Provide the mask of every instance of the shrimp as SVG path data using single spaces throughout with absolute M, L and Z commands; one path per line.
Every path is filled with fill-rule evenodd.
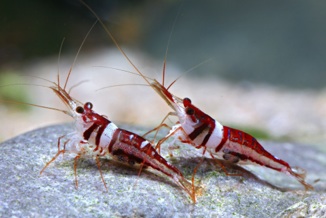
M 92 156 L 96 158 L 96 162 L 100 172 L 102 180 L 106 189 L 107 189 L 100 167 L 99 158 L 111 156 L 121 162 L 126 162 L 132 165 L 139 164 L 143 167 L 150 167 L 159 172 L 169 177 L 178 185 L 187 192 L 195 204 L 196 200 L 195 197 L 189 189 L 191 187 L 191 183 L 186 180 L 181 172 L 175 167 L 167 162 L 154 148 L 151 143 L 142 137 L 132 132 L 120 128 L 108 119 L 94 111 L 92 103 L 88 102 L 84 104 L 79 103 L 79 101 L 73 99 L 66 90 L 59 85 L 58 83 L 53 86 L 49 87 L 61 100 L 67 107 L 69 111 L 62 111 L 66 114 L 72 117 L 75 122 L 75 132 L 68 134 L 69 138 L 68 140 L 64 142 L 64 148 L 60 150 L 60 142 L 61 136 L 58 140 L 58 152 L 44 167 L 40 173 L 41 173 L 62 153 L 68 152 L 75 153 L 74 164 L 75 184 L 78 188 L 77 173 L 77 160 L 84 156 Z
M 95 158 L 97 166 L 100 172 L 101 179 L 107 191 L 107 187 L 100 167 L 100 162 L 99 158 L 110 158 L 131 165 L 140 165 L 140 173 L 143 168 L 150 167 L 156 172 L 160 173 L 168 177 L 186 192 L 194 203 L 196 203 L 196 198 L 195 193 L 196 187 L 184 177 L 182 173 L 179 169 L 168 162 L 157 152 L 152 144 L 144 138 L 132 132 L 120 128 L 115 124 L 104 116 L 97 113 L 93 110 L 93 104 L 90 102 L 82 103 L 71 96 L 70 91 L 67 86 L 73 68 L 77 59 L 79 52 L 92 28 L 89 31 L 81 45 L 67 75 L 63 86 L 60 85 L 60 76 L 58 71 L 57 78 L 57 82 L 53 82 L 49 80 L 37 77 L 51 83 L 51 86 L 35 85 L 43 87 L 50 88 L 63 103 L 67 109 L 65 110 L 44 106 L 27 103 L 20 103 L 37 107 L 59 111 L 73 118 L 75 130 L 68 134 L 58 138 L 58 151 L 53 157 L 43 168 L 40 172 L 41 175 L 51 163 L 55 161 L 60 154 L 68 153 L 77 154 L 74 158 L 74 167 L 75 185 L 78 189 L 77 168 L 77 161 L 82 157 L 91 157 Z M 61 144 L 62 138 L 68 138 L 64 142 L 62 147 Z M 16 84 L 19 85 L 29 85 L 27 84 Z
M 305 187 L 306 190 L 313 190 L 312 186 L 305 182 L 305 172 L 295 172 L 288 163 L 274 156 L 264 149 L 262 145 L 252 136 L 240 130 L 234 129 L 230 127 L 224 126 L 194 105 L 189 98 L 182 99 L 170 93 L 168 89 L 173 85 L 176 80 L 167 88 L 164 85 L 166 59 L 164 60 L 163 71 L 163 83 L 161 84 L 156 80 L 150 81 L 151 79 L 145 76 L 130 59 L 118 43 L 110 31 L 101 20 L 97 14 L 84 2 L 81 0 L 79 1 L 86 6 L 97 19 L 118 49 L 138 74 L 160 95 L 173 110 L 166 116 L 161 124 L 152 131 L 157 130 L 163 126 L 169 127 L 163 123 L 168 116 L 173 115 L 178 116 L 178 122 L 171 128 L 169 133 L 157 143 L 156 147 L 159 151 L 161 144 L 174 135 L 174 138 L 180 141 L 191 145 L 198 149 L 203 149 L 203 155 L 207 152 L 213 157 L 224 159 L 233 163 L 252 163 L 267 167 L 272 169 L 292 176 Z
M 243 164 L 248 163 L 257 164 L 292 176 L 303 185 L 306 190 L 313 190 L 313 187 L 309 184 L 305 182 L 305 172 L 295 172 L 287 162 L 274 156 L 264 149 L 262 145 L 251 135 L 240 130 L 225 126 L 205 113 L 195 106 L 189 98 L 182 99 L 169 92 L 167 88 L 166 88 L 155 79 L 151 86 L 166 102 L 174 111 L 168 115 L 176 115 L 178 118 L 178 122 L 173 126 L 168 134 L 158 142 L 156 146 L 159 149 L 162 143 L 173 136 L 180 141 L 191 145 L 198 149 L 202 149 L 204 155 L 207 151 L 212 158 L 216 157 L 237 164 Z M 154 129 L 156 130 L 162 126 L 162 125 Z

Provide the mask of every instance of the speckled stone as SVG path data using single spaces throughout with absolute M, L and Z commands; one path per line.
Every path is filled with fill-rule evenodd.
M 242 176 L 226 176 L 215 160 L 205 159 L 196 174 L 196 179 L 203 188 L 201 193 L 198 193 L 197 204 L 193 205 L 186 193 L 167 177 L 157 174 L 152 170 L 143 171 L 139 177 L 137 169 L 124 166 L 110 160 L 102 160 L 102 169 L 108 188 L 108 193 L 105 189 L 94 159 L 80 159 L 78 163 L 78 178 L 79 186 L 76 190 L 74 182 L 73 156 L 67 155 L 60 157 L 53 163 L 40 176 L 40 171 L 49 160 L 57 153 L 57 138 L 71 131 L 71 125 L 56 125 L 34 130 L 2 143 L 0 147 L 1 158 L 0 163 L 0 217 L 123 217 L 228 217 L 303 217 L 312 216 L 319 217 L 326 216 L 326 154 L 306 146 L 288 143 L 261 142 L 269 151 L 293 165 L 302 167 L 307 170 L 307 180 L 314 185 L 315 191 L 307 192 L 303 191 L 301 186 L 291 177 L 260 167 L 251 167 L 244 169 L 237 167 L 229 167 L 228 172 L 242 174 Z M 163 156 L 182 171 L 187 178 L 191 178 L 193 170 L 201 159 L 196 149 L 186 145 L 180 145 L 181 149 L 174 151 L 174 157 L 170 158 L 164 148 L 162 152 Z M 125 127 L 129 130 L 139 133 L 144 132 L 134 127 Z M 282 189 L 295 189 L 295 191 L 286 191 Z

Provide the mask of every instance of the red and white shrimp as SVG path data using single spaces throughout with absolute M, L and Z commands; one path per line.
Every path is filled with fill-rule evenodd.
M 314 188 L 305 182 L 305 173 L 299 173 L 294 171 L 288 163 L 274 156 L 264 149 L 262 145 L 252 136 L 240 130 L 238 130 L 225 126 L 224 126 L 192 104 L 191 100 L 187 98 L 182 99 L 170 93 L 166 87 L 155 80 L 152 82 L 136 67 L 119 45 L 109 30 L 93 10 L 81 0 L 80 0 L 94 15 L 98 20 L 111 39 L 122 54 L 142 78 L 162 97 L 173 110 L 175 112 L 171 112 L 167 115 L 176 115 L 179 120 L 177 124 L 172 127 L 168 135 L 159 141 L 157 145 L 158 149 L 164 141 L 173 136 L 182 142 L 190 144 L 196 148 L 203 149 L 203 153 L 208 152 L 212 157 L 216 157 L 224 159 L 234 163 L 252 163 L 261 165 L 290 175 L 294 177 L 304 186 L 306 190 L 311 190 Z M 163 83 L 164 85 L 165 62 L 164 60 L 163 75 Z M 162 125 L 167 126 L 163 124 L 153 130 L 159 129 Z
M 151 167 L 157 171 L 169 177 L 177 184 L 181 187 L 190 195 L 191 199 L 195 202 L 195 196 L 190 190 L 190 188 L 194 189 L 177 168 L 167 162 L 154 148 L 151 143 L 142 137 L 132 132 L 119 128 L 112 122 L 103 116 L 98 114 L 92 110 L 93 106 L 92 103 L 88 102 L 83 105 L 71 97 L 67 91 L 54 82 L 55 86 L 50 87 L 67 107 L 69 111 L 62 111 L 71 116 L 75 121 L 75 131 L 66 136 L 70 138 L 64 142 L 63 149 L 60 149 L 60 140 L 62 137 L 59 138 L 57 154 L 48 162 L 42 170 L 41 173 L 62 153 L 69 152 L 77 154 L 74 159 L 74 168 L 76 188 L 78 185 L 76 171 L 78 159 L 83 156 L 91 156 L 96 158 L 96 162 L 100 171 L 102 180 L 106 188 L 104 179 L 100 168 L 99 157 L 104 157 L 109 156 L 126 163 L 131 164 L 139 164 L 143 167 Z
M 274 156 L 264 149 L 262 145 L 252 136 L 240 130 L 234 129 L 223 125 L 202 111 L 192 103 L 189 98 L 180 99 L 180 98 L 170 93 L 167 88 L 166 88 L 157 81 L 155 79 L 151 86 L 167 103 L 175 112 L 170 115 L 176 115 L 178 118 L 178 123 L 172 127 L 168 135 L 166 136 L 157 143 L 158 149 L 164 141 L 173 136 L 180 141 L 191 145 L 198 149 L 203 149 L 203 153 L 207 152 L 213 157 L 224 159 L 233 163 L 252 163 L 267 167 L 293 176 L 304 186 L 306 190 L 311 190 L 314 188 L 305 182 L 305 173 L 299 173 L 294 171 L 287 162 Z
M 188 193 L 191 199 L 195 204 L 196 200 L 195 193 L 196 189 L 194 185 L 184 178 L 183 174 L 177 168 L 166 161 L 155 149 L 151 143 L 144 138 L 132 132 L 120 128 L 104 116 L 94 112 L 92 103 L 88 102 L 84 104 L 70 96 L 69 91 L 66 90 L 67 84 L 81 48 L 87 36 L 86 36 L 78 52 L 67 76 L 63 87 L 60 83 L 59 73 L 57 77 L 57 82 L 52 82 L 48 80 L 42 79 L 53 84 L 49 87 L 40 85 L 35 85 L 49 88 L 55 93 L 66 106 L 68 110 L 63 110 L 34 104 L 22 103 L 23 104 L 59 111 L 71 116 L 74 120 L 75 127 L 75 131 L 66 135 L 62 136 L 58 138 L 58 151 L 54 157 L 44 166 L 40 173 L 41 175 L 47 167 L 61 154 L 68 153 L 77 154 L 74 158 L 74 166 L 75 182 L 76 188 L 78 187 L 77 172 L 77 162 L 80 157 L 94 157 L 100 172 L 102 181 L 106 189 L 107 189 L 100 167 L 99 157 L 105 158 L 108 157 L 127 164 L 132 165 L 136 164 L 140 166 L 140 172 L 145 167 L 152 167 L 155 171 L 167 176 L 171 179 L 179 186 Z M 64 142 L 62 147 L 60 141 L 64 138 L 68 138 Z M 36 78 L 43 79 L 38 77 Z

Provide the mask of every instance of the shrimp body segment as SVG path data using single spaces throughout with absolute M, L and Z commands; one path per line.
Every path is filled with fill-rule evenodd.
M 304 173 L 298 173 L 293 170 L 288 163 L 274 156 L 264 149 L 262 145 L 252 136 L 242 131 L 225 126 L 224 126 L 192 104 L 191 100 L 187 98 L 182 99 L 170 93 L 165 87 L 155 80 L 151 85 L 151 86 L 167 103 L 174 111 L 175 114 L 178 118 L 178 123 L 170 130 L 169 134 L 158 142 L 157 147 L 159 148 L 162 143 L 172 136 L 176 136 L 181 142 L 187 143 L 199 149 L 203 149 L 203 153 L 208 152 L 211 156 L 221 158 L 236 163 L 253 163 L 267 167 L 293 176 L 304 186 L 306 190 L 313 190 L 312 186 L 306 183 L 304 179 L 305 175 Z
M 131 165 L 139 164 L 143 167 L 151 167 L 155 170 L 169 177 L 190 195 L 191 199 L 195 202 L 195 197 L 190 190 L 193 186 L 189 181 L 185 179 L 181 172 L 175 167 L 167 162 L 155 149 L 150 142 L 135 133 L 119 128 L 112 122 L 103 116 L 98 114 L 92 110 L 93 105 L 89 102 L 88 102 L 83 105 L 71 97 L 65 90 L 56 84 L 56 86 L 50 87 L 63 102 L 69 110 L 64 112 L 74 118 L 75 122 L 76 131 L 70 134 L 69 133 L 69 138 L 64 144 L 64 149 L 62 150 L 58 149 L 58 153 L 46 165 L 41 172 L 42 173 L 48 165 L 56 159 L 60 153 L 69 152 L 76 153 L 75 162 L 75 176 L 76 174 L 76 160 L 83 156 L 95 156 L 99 168 L 99 157 L 111 156 L 113 158 Z M 103 183 L 105 184 L 103 177 L 101 173 Z M 76 177 L 76 186 L 78 186 L 77 179 Z

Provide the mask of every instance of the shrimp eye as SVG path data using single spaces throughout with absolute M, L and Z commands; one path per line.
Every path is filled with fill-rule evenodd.
M 195 112 L 193 108 L 187 107 L 185 110 L 186 114 L 189 115 L 194 115 Z
M 89 102 L 85 103 L 85 106 L 83 106 L 89 109 L 92 109 L 93 106 L 92 103 Z
M 76 108 L 76 112 L 80 114 L 82 114 L 84 111 L 83 107 L 79 106 Z

